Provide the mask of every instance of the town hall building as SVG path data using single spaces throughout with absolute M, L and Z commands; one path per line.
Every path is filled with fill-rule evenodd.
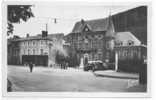
M 87 61 L 92 60 L 96 60 L 105 61 L 106 59 L 108 60 L 112 60 L 111 57 L 112 52 L 110 51 L 113 49 L 114 43 L 113 45 L 114 33 L 114 28 L 111 21 L 111 17 L 108 17 L 110 18 L 94 20 L 86 21 L 82 19 L 81 21 L 76 23 L 71 33 L 66 36 L 66 41 L 70 43 L 73 53 L 76 53 L 77 57 L 79 60 L 80 62 L 80 59 L 87 60 Z

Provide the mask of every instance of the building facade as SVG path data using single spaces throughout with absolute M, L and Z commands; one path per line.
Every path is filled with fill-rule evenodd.
M 118 62 L 119 70 L 129 71 L 138 72 L 142 70 L 144 68 L 142 67 L 147 58 L 147 20 L 147 13 L 148 9 L 147 6 L 141 6 L 133 9 L 128 10 L 124 12 L 119 13 L 112 16 L 112 19 L 113 21 L 116 34 L 115 45 L 115 51 L 118 55 Z M 147 69 L 147 65 L 146 63 L 146 67 Z
M 147 50 L 146 46 L 142 47 L 142 45 L 147 45 L 147 7 L 145 6 L 141 6 L 133 9 L 127 10 L 127 11 L 116 14 L 103 19 L 90 20 L 86 21 L 82 20 L 76 23 L 71 33 L 66 36 L 66 41 L 69 42 L 73 53 L 78 59 L 79 65 L 80 63 L 81 58 L 89 60 L 98 60 L 111 62 L 115 62 L 115 53 L 118 52 L 119 56 L 119 60 L 124 59 L 124 61 L 128 61 L 129 58 L 132 58 L 133 61 L 136 61 L 135 57 L 136 55 L 138 60 L 142 59 L 143 55 L 147 56 Z M 143 48 L 144 49 L 139 49 L 139 48 Z M 137 55 L 134 54 L 138 53 L 137 54 Z
M 141 44 L 141 41 L 137 38 L 130 32 L 117 32 L 115 38 L 115 49 L 114 47 L 115 52 L 118 56 L 118 66 L 119 66 L 118 70 L 131 71 L 135 72 L 139 72 L 140 69 L 142 65 L 144 60 L 148 58 L 146 58 L 147 56 L 147 48 L 146 46 Z
M 108 55 L 109 55 L 111 50 L 110 51 L 111 44 L 107 43 L 108 42 L 114 37 L 110 35 L 107 36 L 106 34 L 110 34 L 110 31 L 108 30 L 113 30 L 113 28 L 110 22 L 111 19 L 109 18 L 107 18 L 105 19 L 85 21 L 83 19 L 79 22 L 76 23 L 71 33 L 66 36 L 66 41 L 69 42 L 72 50 L 73 54 L 75 54 L 77 58 L 79 63 L 82 58 L 85 64 L 85 61 L 93 61 L 97 60 L 104 61 L 107 59 L 109 59 L 110 56 L 105 56 Z
M 64 35 L 62 34 L 53 34 L 47 35 L 41 34 L 43 35 L 31 36 L 27 35 L 27 37 L 26 38 L 12 39 L 11 41 L 9 40 L 12 44 L 16 44 L 16 48 L 18 47 L 18 51 L 17 56 L 18 54 L 18 59 L 15 60 L 19 63 L 7 63 L 10 64 L 25 64 L 31 62 L 32 62 L 37 65 L 40 65 L 47 66 L 55 63 L 55 57 L 56 47 L 63 48 L 62 41 Z M 8 62 L 11 62 L 15 59 L 11 58 L 13 57 L 13 52 L 11 52 L 11 48 L 14 49 L 15 49 L 15 47 L 8 46 Z
M 142 67 L 144 63 L 147 63 L 145 62 L 147 59 L 147 47 L 143 45 L 139 45 L 141 46 L 119 46 L 115 47 L 115 51 L 118 55 L 118 67 L 119 65 L 118 70 L 119 70 L 131 72 L 138 72 L 142 70 L 143 69 Z

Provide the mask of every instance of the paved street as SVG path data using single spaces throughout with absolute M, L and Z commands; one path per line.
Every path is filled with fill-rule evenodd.
M 96 92 L 100 91 L 99 92 L 103 91 L 103 92 L 107 91 L 108 92 L 122 92 L 129 91 L 128 88 L 129 90 L 130 83 L 134 83 L 139 81 L 135 79 L 123 79 L 115 78 L 103 77 L 99 77 L 95 76 L 92 72 L 85 72 L 79 69 L 74 69 L 70 68 L 66 70 L 60 69 L 56 69 L 44 67 L 35 67 L 33 73 L 31 73 L 29 72 L 29 68 L 25 66 L 8 66 L 8 77 L 11 81 L 13 84 L 13 91 L 24 91 L 43 92 L 52 92 L 63 91 L 61 92 L 70 91 L 87 91 L 92 92 L 92 91 Z M 130 90 L 133 91 L 135 90 Z

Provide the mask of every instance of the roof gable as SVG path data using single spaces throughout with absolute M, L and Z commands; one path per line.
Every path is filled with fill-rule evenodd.
M 85 25 L 90 26 L 88 27 L 91 31 L 95 31 L 93 32 L 98 31 L 107 31 L 108 22 L 108 18 L 103 19 L 91 20 L 85 21 L 85 24 L 81 23 L 81 21 L 77 22 L 74 27 L 72 31 L 72 33 L 78 33 L 82 32 L 83 29 Z
M 81 28 L 83 29 L 81 30 L 85 32 L 86 31 L 91 31 L 91 27 L 87 24 L 83 26 L 85 27 Z
M 115 40 L 116 42 L 120 41 L 124 42 L 133 41 L 135 45 L 140 45 L 141 43 L 139 39 L 134 36 L 131 32 L 117 32 L 115 36 Z

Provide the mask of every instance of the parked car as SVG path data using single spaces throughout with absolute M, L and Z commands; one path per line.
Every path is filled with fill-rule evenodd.
M 89 71 L 90 70 L 94 71 L 99 70 L 106 70 L 108 68 L 107 64 L 102 62 L 103 61 L 97 60 L 99 61 L 88 61 L 88 64 L 84 67 L 84 71 Z
M 88 71 L 93 69 L 94 65 L 93 63 L 89 63 L 85 66 L 84 67 L 84 71 Z

